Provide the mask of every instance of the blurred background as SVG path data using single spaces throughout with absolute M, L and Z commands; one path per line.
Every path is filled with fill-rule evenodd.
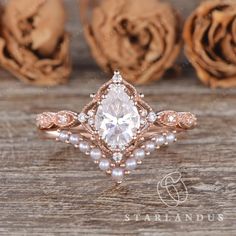
M 77 2 L 73 0 L 64 0 L 68 16 L 68 20 L 67 27 L 72 36 L 72 42 L 71 53 L 74 66 L 82 69 L 90 66 L 97 67 L 95 62 L 91 55 L 90 51 L 83 34 L 83 30 L 81 24 L 78 8 L 78 3 L 84 0 L 77 0 Z M 201 2 L 205 0 L 196 0 L 192 1 L 186 0 L 166 0 L 162 2 L 167 2 L 172 4 L 177 10 L 180 14 L 184 21 L 199 4 Z M 183 63 L 183 67 L 185 71 L 190 69 L 192 66 L 186 65 L 187 61 L 185 57 L 182 52 L 182 55 L 178 58 L 180 65 Z
M 45 2 L 24 0 L 18 1 L 2 1 L 1 51 L 0 58 L 0 65 L 22 81 L 33 85 L 52 86 L 65 83 L 75 75 L 75 71 L 82 71 L 87 69 L 98 68 L 110 75 L 115 69 L 119 69 L 127 80 L 135 84 L 149 84 L 162 78 L 185 76 L 191 69 L 190 61 L 196 70 L 191 70 L 193 79 L 197 73 L 199 79 L 206 85 L 213 87 L 220 87 L 227 88 L 235 86 L 235 51 L 234 47 L 235 35 L 235 23 L 234 12 L 236 7 L 234 3 L 230 1 L 226 3 L 217 0 L 205 1 L 170 0 L 166 1 L 150 0 L 146 2 L 139 0 L 120 1 L 54 0 Z M 165 74 L 171 70 L 172 74 Z

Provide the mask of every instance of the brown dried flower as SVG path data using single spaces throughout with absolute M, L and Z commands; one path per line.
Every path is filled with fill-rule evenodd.
M 91 11 L 91 18 L 87 20 L 85 11 L 89 12 L 88 7 L 86 11 L 86 0 L 79 1 L 82 19 L 85 35 L 93 55 L 97 62 L 106 72 L 110 72 L 118 68 L 123 73 L 125 78 L 134 83 L 141 84 L 154 80 L 159 80 L 166 70 L 172 66 L 181 48 L 181 40 L 179 36 L 180 28 L 180 21 L 175 11 L 169 4 L 161 2 L 157 0 L 113 0 L 101 0 Z
M 203 83 L 212 87 L 224 87 L 224 88 L 236 86 L 236 11 L 236 0 L 214 0 L 212 1 L 203 1 L 201 5 L 193 12 L 186 22 L 183 33 L 186 45 L 185 50 L 187 56 L 196 70 L 199 77 Z
M 30 83 L 36 85 L 45 85 L 50 86 L 66 82 L 71 70 L 69 59 L 69 38 L 64 29 L 66 17 L 63 4 L 61 0 L 9 0 L 6 4 L 2 20 L 2 26 L 0 42 L 0 62 L 4 68 L 8 70 L 18 78 L 27 83 Z

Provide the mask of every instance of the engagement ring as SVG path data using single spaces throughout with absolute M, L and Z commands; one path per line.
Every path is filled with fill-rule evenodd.
M 125 174 L 129 174 L 132 170 L 136 169 L 137 165 L 142 163 L 142 160 L 151 153 L 162 146 L 170 144 L 176 141 L 176 136 L 179 132 L 196 127 L 196 116 L 189 112 L 178 112 L 170 110 L 155 112 L 152 109 L 147 103 L 143 101 L 143 94 L 139 94 L 133 86 L 123 79 L 119 72 L 115 71 L 113 77 L 99 89 L 97 93 L 92 95 L 92 101 L 83 108 L 79 113 L 71 111 L 47 112 L 37 115 L 36 122 L 38 127 L 42 132 L 44 136 L 50 138 L 73 145 L 86 155 L 90 155 L 91 159 L 98 165 L 100 169 L 111 175 L 116 182 L 121 183 Z

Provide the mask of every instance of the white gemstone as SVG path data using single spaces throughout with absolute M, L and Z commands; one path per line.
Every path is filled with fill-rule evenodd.
M 114 161 L 119 162 L 121 161 L 123 156 L 122 153 L 118 152 L 114 153 L 112 158 L 113 158 Z
M 61 115 L 63 114 L 59 114 L 57 115 L 58 119 L 58 122 L 59 124 L 64 125 L 68 123 L 68 118 L 65 114 Z
M 138 149 L 134 150 L 134 153 L 133 153 L 136 160 L 140 161 L 140 160 L 144 159 L 145 155 L 145 151 L 142 149 Z
M 127 158 L 125 165 L 126 163 L 126 169 L 129 170 L 134 170 L 137 166 L 137 162 L 135 158 L 129 158 L 128 160 Z
M 153 152 L 155 150 L 155 146 L 156 147 L 154 142 L 150 141 L 149 141 L 145 143 L 145 150 L 148 152 Z
M 69 139 L 69 135 L 68 132 L 64 131 L 61 131 L 59 134 L 58 139 L 63 142 L 65 142 Z
M 173 143 L 175 140 L 175 135 L 172 133 L 168 133 L 166 136 L 166 142 L 169 143 Z
M 102 159 L 99 163 L 99 168 L 102 170 L 108 170 L 110 166 L 110 161 L 106 159 Z
M 71 134 L 69 138 L 69 142 L 74 145 L 78 145 L 79 143 L 79 136 L 75 134 Z
M 112 174 L 111 174 L 114 180 L 118 181 L 116 182 L 121 182 L 123 178 L 124 174 L 124 173 L 123 169 L 119 168 L 115 168 L 112 170 Z
M 128 144 L 133 138 L 137 131 L 140 126 L 140 116 L 136 107 L 133 102 L 125 91 L 123 87 L 118 85 L 113 84 L 110 88 L 105 99 L 103 99 L 97 110 L 95 117 L 95 127 L 99 134 L 102 139 L 113 149 L 119 148 L 124 146 Z
M 147 115 L 147 110 L 142 110 L 141 112 L 141 116 L 146 117 Z
M 94 115 L 94 111 L 93 110 L 89 110 L 87 114 L 88 114 L 88 116 L 92 117 Z
M 145 125 L 146 124 L 146 120 L 142 118 L 140 122 L 141 125 Z
M 154 123 L 156 121 L 157 117 L 157 116 L 154 112 L 150 112 L 148 115 L 148 121 L 152 123 Z
M 161 146 L 162 145 L 165 143 L 165 137 L 162 135 L 157 135 L 155 138 L 155 142 L 157 146 Z
M 168 116 L 168 122 L 172 123 L 173 122 L 176 120 L 176 117 L 172 115 Z
M 93 118 L 89 118 L 88 121 L 88 123 L 91 127 L 94 123 L 94 119 Z
M 122 80 L 122 76 L 118 73 L 114 73 L 113 78 L 112 76 L 112 81 L 115 83 L 120 83 Z
M 83 141 L 79 143 L 79 148 L 81 152 L 85 153 L 89 151 L 90 149 L 89 143 L 85 141 Z
M 90 154 L 91 158 L 95 161 L 99 160 L 101 158 L 102 154 L 101 150 L 98 148 L 93 148 L 92 150 L 91 148 Z
M 84 123 L 86 120 L 87 119 L 86 114 L 82 113 L 81 112 L 78 116 L 78 120 L 82 123 Z

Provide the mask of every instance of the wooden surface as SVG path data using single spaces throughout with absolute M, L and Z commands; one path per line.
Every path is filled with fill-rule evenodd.
M 77 29 L 75 24 L 70 23 L 68 27 L 72 33 L 74 69 L 70 84 L 54 88 L 38 88 L 27 86 L 19 82 L 6 72 L 0 70 L 0 210 L 0 235 L 134 235 L 236 235 L 236 93 L 236 89 L 222 90 L 211 90 L 201 85 L 186 63 L 182 64 L 184 74 L 174 79 L 165 79 L 150 86 L 142 86 L 137 89 L 146 95 L 145 99 L 155 110 L 168 109 L 190 111 L 197 114 L 199 119 L 199 125 L 195 130 L 188 132 L 186 138 L 177 142 L 174 146 L 162 149 L 145 159 L 144 163 L 135 171 L 119 186 L 115 186 L 109 177 L 99 170 L 88 157 L 83 155 L 77 150 L 65 144 L 42 140 L 38 136 L 34 123 L 35 114 L 47 110 L 57 110 L 66 109 L 79 110 L 90 100 L 88 94 L 96 91 L 100 85 L 106 81 L 107 77 L 102 74 L 91 59 L 83 42 L 79 43 L 81 36 L 81 31 Z M 167 207 L 158 196 L 156 188 L 158 181 L 167 174 L 176 170 L 180 172 L 187 187 L 189 195 L 187 201 L 175 208 Z M 192 214 L 193 218 L 198 214 L 223 214 L 224 220 L 209 222 L 205 217 L 203 221 L 181 222 L 154 222 L 154 215 L 158 213 L 162 216 L 167 214 L 173 218 L 179 213 L 181 217 L 187 214 Z M 67 0 L 67 6 L 70 6 L 70 22 L 77 17 L 76 8 L 71 6 Z M 136 221 L 133 214 L 141 214 L 141 220 Z M 144 217 L 149 214 L 150 221 Z M 130 220 L 126 221 L 129 214 Z

